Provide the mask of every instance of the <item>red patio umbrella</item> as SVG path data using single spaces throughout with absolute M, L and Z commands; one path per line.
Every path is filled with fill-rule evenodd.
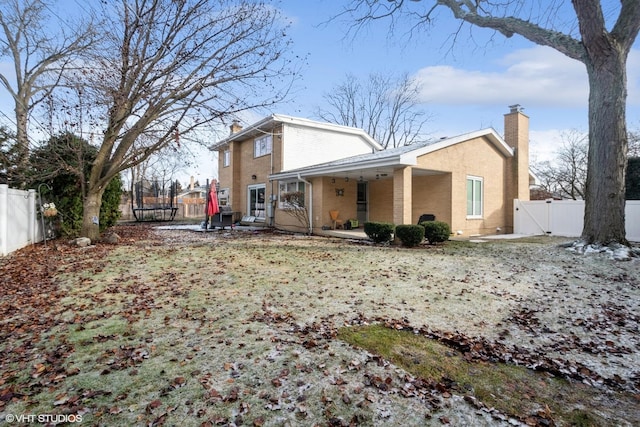
M 219 205 L 216 188 L 216 180 L 214 179 L 211 184 L 209 194 L 207 208 L 207 215 L 212 216 L 220 212 Z

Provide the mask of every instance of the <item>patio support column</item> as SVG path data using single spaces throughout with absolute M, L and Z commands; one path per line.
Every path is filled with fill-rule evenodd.
M 412 224 L 412 168 L 409 166 L 394 171 L 393 180 L 393 220 L 396 225 L 405 224 Z

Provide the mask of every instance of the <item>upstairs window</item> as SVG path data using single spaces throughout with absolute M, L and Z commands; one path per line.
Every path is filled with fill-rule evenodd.
M 258 138 L 254 141 L 254 157 L 260 157 L 272 153 L 272 135 L 266 135 Z
M 230 150 L 225 150 L 223 153 L 223 167 L 227 167 L 230 166 L 230 158 L 231 160 L 230 154 Z

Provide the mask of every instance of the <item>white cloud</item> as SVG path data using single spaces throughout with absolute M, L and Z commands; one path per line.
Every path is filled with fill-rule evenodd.
M 530 130 L 530 144 L 529 148 L 531 164 L 544 161 L 551 161 L 556 157 L 556 153 L 562 145 L 562 134 L 569 130 L 553 129 L 541 131 Z
M 446 66 L 435 66 L 422 68 L 415 75 L 422 85 L 422 100 L 427 103 L 460 104 L 494 104 L 507 105 L 515 98 L 523 105 L 536 106 L 573 107 L 586 105 L 588 97 L 588 84 L 585 66 L 548 47 L 535 46 L 531 48 L 517 50 L 506 55 L 494 65 L 494 71 L 467 70 Z

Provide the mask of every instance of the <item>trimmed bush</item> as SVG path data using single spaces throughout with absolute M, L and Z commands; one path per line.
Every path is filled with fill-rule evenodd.
M 420 224 L 425 230 L 425 236 L 429 243 L 433 244 L 446 241 L 448 240 L 451 233 L 450 226 L 446 222 L 438 221 L 428 221 Z
M 381 243 L 388 242 L 392 239 L 392 235 L 394 231 L 395 226 L 391 223 L 375 222 L 364 222 L 364 231 L 367 236 L 376 243 Z
M 409 247 L 413 247 L 421 243 L 424 239 L 425 234 L 425 230 L 424 226 L 418 225 L 406 224 L 396 226 L 395 230 L 395 234 L 397 238 L 401 241 L 403 246 Z

